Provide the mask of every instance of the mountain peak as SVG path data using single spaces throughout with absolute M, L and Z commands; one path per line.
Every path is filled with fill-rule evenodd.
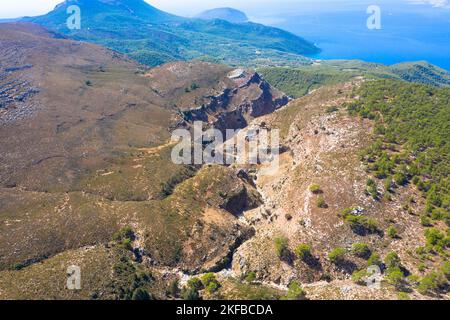
M 105 12 L 108 15 L 115 15 L 116 19 L 121 19 L 121 16 L 127 19 L 139 19 L 148 21 L 150 23 L 162 23 L 174 21 L 180 21 L 184 19 L 182 18 L 160 10 L 154 7 L 143 0 L 66 0 L 56 6 L 54 10 L 43 16 L 36 18 L 38 23 L 48 20 L 53 22 L 58 21 L 63 24 L 67 15 L 66 10 L 70 5 L 76 5 L 80 7 L 83 20 L 92 20 L 93 19 L 100 20 L 105 18 Z
M 254 23 L 234 23 L 229 21 L 236 21 L 243 22 L 248 20 L 245 14 L 234 9 L 228 8 L 216 9 L 212 11 L 210 16 L 217 20 L 212 21 L 180 17 L 160 10 L 141 0 L 69 0 L 58 5 L 54 10 L 43 16 L 26 18 L 21 21 L 32 22 L 45 26 L 54 31 L 65 34 L 78 40 L 82 40 L 96 43 L 126 54 L 137 61 L 150 66 L 154 66 L 170 61 L 194 59 L 198 58 L 235 65 L 250 65 L 257 59 L 279 59 L 281 53 L 289 53 L 295 56 L 295 61 L 304 60 L 300 55 L 314 53 L 319 50 L 313 44 L 297 36 L 283 30 Z M 67 24 L 68 15 L 67 8 L 72 5 L 80 6 L 81 16 L 81 29 L 70 29 Z
M 196 16 L 196 18 L 198 18 L 206 20 L 210 20 L 219 19 L 228 21 L 234 23 L 244 23 L 249 21 L 247 15 L 243 12 L 233 8 L 225 7 L 223 8 L 217 8 L 205 11 Z

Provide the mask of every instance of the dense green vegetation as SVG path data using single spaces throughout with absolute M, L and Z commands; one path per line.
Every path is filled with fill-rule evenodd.
M 311 246 L 307 244 L 301 244 L 295 249 L 295 253 L 300 260 L 306 261 L 310 259 L 311 259 L 312 255 L 311 250 Z
M 328 256 L 329 260 L 333 263 L 335 264 L 339 264 L 344 262 L 345 260 L 345 256 L 347 252 L 348 251 L 344 248 L 338 247 L 334 249 L 328 254 Z
M 397 253 L 392 251 L 385 256 L 384 263 L 381 261 L 379 255 L 375 253 L 369 258 L 367 265 L 370 266 L 376 265 L 380 267 L 384 277 L 383 282 L 393 287 L 398 293 L 398 298 L 402 300 L 409 299 L 408 293 L 412 292 L 413 288 L 417 289 L 421 294 L 440 297 L 443 294 L 447 294 L 449 290 L 449 284 L 450 262 L 444 261 L 441 266 L 434 271 L 428 273 L 421 277 L 412 274 L 402 265 L 402 261 Z M 352 281 L 360 285 L 367 285 L 371 273 L 368 269 L 364 268 L 359 270 L 355 270 L 352 274 Z
M 120 260 L 113 266 L 114 278 L 113 282 L 110 284 L 111 292 L 117 299 L 126 300 L 148 300 L 153 299 L 152 295 L 147 290 L 148 286 L 154 281 L 153 275 L 140 266 L 132 261 L 127 253 L 124 253 L 120 258 Z
M 317 70 L 313 67 L 306 67 L 302 68 L 294 68 L 284 67 L 264 68 L 258 69 L 258 72 L 262 74 L 267 81 L 270 82 L 273 86 L 294 97 L 300 97 L 315 89 L 328 84 L 334 84 L 350 80 L 354 75 L 352 74 L 340 73 L 333 70 Z
M 289 286 L 287 295 L 282 299 L 289 300 L 305 300 L 306 298 L 306 291 L 298 284 L 300 283 L 293 281 Z
M 352 252 L 355 256 L 366 259 L 370 257 L 371 253 L 371 251 L 368 245 L 364 243 L 354 243 L 352 246 Z
M 449 225 L 450 207 L 450 187 L 449 183 L 450 165 L 450 88 L 440 88 L 424 85 L 388 80 L 365 82 L 355 93 L 360 98 L 347 105 L 349 112 L 374 121 L 374 143 L 360 154 L 361 158 L 367 169 L 376 179 L 383 180 L 384 190 L 388 195 L 409 184 L 414 184 L 416 189 L 420 190 L 425 201 L 425 208 L 420 217 L 420 221 L 425 230 L 426 246 L 417 248 L 416 252 L 422 261 L 430 260 L 433 254 L 439 254 L 445 260 L 448 256 L 448 248 L 450 244 L 450 236 L 443 231 L 443 221 Z M 448 292 L 448 263 L 444 262 L 442 269 L 430 271 L 421 278 L 413 276 L 408 277 L 396 252 L 391 252 L 384 259 L 386 281 L 400 291 L 404 291 L 413 283 L 421 294 L 433 295 Z M 367 192 L 375 198 L 377 189 L 375 179 L 370 179 Z M 392 225 L 385 231 L 390 238 L 398 237 L 398 230 Z M 371 255 L 368 265 L 382 265 L 379 256 Z M 425 264 L 420 264 L 419 269 L 423 273 L 427 269 Z M 403 208 L 411 213 L 409 204 L 405 204 Z M 356 281 L 363 276 L 355 273 L 354 277 Z M 417 199 L 412 198 L 408 202 L 415 203 Z
M 220 285 L 216 278 L 214 273 L 208 273 L 204 275 L 203 275 L 201 279 L 203 286 L 207 291 L 207 292 L 212 293 L 216 292 L 219 289 Z
M 279 258 L 285 260 L 289 259 L 290 255 L 290 253 L 288 245 L 288 239 L 285 237 L 278 237 L 274 239 L 274 244 L 276 253 Z
M 312 193 L 317 194 L 322 193 L 322 191 L 320 185 L 316 184 L 314 184 L 310 186 L 309 189 Z
M 135 238 L 135 236 L 134 232 L 129 226 L 123 228 L 117 232 L 113 235 L 113 240 L 119 243 L 121 247 L 127 250 L 132 250 L 132 242 Z
M 440 270 L 431 272 L 427 274 L 420 280 L 417 288 L 420 293 L 429 295 L 433 295 L 441 293 L 441 292 L 448 293 L 449 290 L 448 275 L 446 276 L 442 269 Z
M 438 67 L 432 65 L 426 62 L 421 62 L 417 63 L 403 63 L 394 65 L 390 67 L 391 71 L 398 76 L 403 80 L 410 82 L 416 82 L 436 86 L 450 86 L 450 81 L 449 72 Z
M 378 253 L 374 252 L 370 255 L 370 256 L 367 261 L 367 265 L 370 266 L 377 266 L 381 267 L 382 266 L 382 262 Z
M 82 14 L 82 24 L 80 30 L 68 30 L 66 23 L 68 16 L 66 12 L 67 6 L 71 5 L 71 0 L 59 5 L 51 12 L 43 16 L 23 19 L 49 27 L 54 30 L 68 35 L 76 39 L 93 42 L 113 49 L 126 54 L 140 62 L 151 66 L 155 66 L 168 61 L 197 59 L 234 65 L 283 65 L 289 62 L 294 65 L 300 65 L 308 61 L 300 55 L 319 52 L 317 47 L 297 36 L 283 30 L 254 23 L 233 23 L 223 20 L 206 20 L 185 18 L 172 15 L 154 8 L 142 0 L 115 1 L 111 3 L 93 0 L 80 0 L 75 3 L 80 7 Z
M 219 292 L 219 294 L 222 294 L 223 299 L 240 300 L 277 300 L 284 297 L 285 292 L 266 286 L 258 284 L 252 284 L 241 281 L 237 279 L 230 278 L 227 280 L 227 284 L 223 284 L 228 288 Z
M 363 76 L 370 79 L 392 79 L 427 84 L 435 86 L 450 86 L 450 72 L 437 67 L 426 62 L 421 62 L 405 63 L 389 66 L 373 63 L 367 63 L 360 61 L 323 61 L 310 65 L 295 67 L 270 67 L 257 69 L 264 77 L 268 81 L 274 86 L 294 97 L 300 97 L 308 93 L 313 90 L 325 85 L 335 84 L 351 80 L 359 76 Z
M 390 226 L 386 231 L 388 236 L 392 238 L 397 238 L 398 234 L 398 233 L 397 229 L 393 226 Z
M 255 272 L 251 271 L 246 274 L 244 278 L 245 282 L 249 283 L 250 284 L 254 282 L 256 280 L 257 276 Z
M 401 187 L 410 182 L 414 183 L 426 199 L 426 216 L 448 221 L 450 201 L 450 187 L 449 183 L 450 169 L 450 88 L 437 88 L 429 86 L 395 81 L 384 80 L 365 83 L 355 94 L 359 95 L 360 99 L 348 105 L 349 113 L 375 120 L 375 142 L 368 148 L 361 153 L 361 159 L 366 165 L 368 170 L 376 177 L 394 183 L 396 187 Z
M 213 294 L 217 292 L 221 286 L 216 277 L 214 273 L 207 273 L 203 275 L 202 274 L 201 278 L 195 277 L 190 278 L 187 282 L 186 286 L 183 287 L 181 291 L 181 298 L 185 300 L 197 300 L 201 299 L 200 291 L 205 290 L 208 294 Z M 178 283 L 172 287 L 175 289 L 169 290 L 173 292 L 178 292 Z M 172 296 L 176 296 L 176 294 L 172 294 Z
M 321 195 L 320 194 L 317 198 L 317 207 L 320 208 L 327 208 L 328 206 L 323 196 Z
M 359 214 L 352 208 L 346 208 L 339 214 L 343 219 L 345 223 L 349 225 L 352 230 L 356 233 L 361 235 L 372 234 L 379 232 L 377 222 L 372 218 L 367 217 Z

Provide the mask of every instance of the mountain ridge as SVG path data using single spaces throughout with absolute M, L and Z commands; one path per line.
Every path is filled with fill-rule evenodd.
M 358 77 L 364 77 L 372 79 L 387 79 L 400 80 L 408 82 L 420 83 L 439 87 L 450 86 L 450 72 L 424 61 L 410 62 L 401 63 L 389 66 L 377 63 L 372 63 L 356 60 L 324 60 L 315 62 L 311 65 L 301 66 L 293 68 L 285 67 L 270 67 L 257 69 L 271 84 L 288 94 L 294 97 L 300 97 L 322 86 L 339 83 L 343 81 L 349 81 Z
M 151 66 L 155 66 L 169 61 L 198 59 L 214 62 L 218 62 L 236 66 L 249 64 L 256 60 L 267 61 L 281 61 L 289 59 L 301 63 L 307 60 L 302 55 L 316 53 L 320 50 L 311 43 L 287 31 L 250 22 L 235 24 L 221 20 L 204 20 L 180 17 L 162 11 L 141 0 L 134 0 L 130 2 L 111 0 L 70 0 L 60 4 L 52 11 L 45 15 L 26 18 L 22 20 L 40 24 L 79 40 L 94 42 L 129 55 L 140 62 Z M 69 30 L 66 25 L 67 15 L 66 8 L 72 4 L 80 6 L 81 12 L 81 30 Z
M 233 8 L 227 7 L 218 8 L 207 10 L 195 16 L 197 18 L 208 20 L 220 19 L 235 23 L 242 23 L 250 21 L 245 13 L 239 10 Z

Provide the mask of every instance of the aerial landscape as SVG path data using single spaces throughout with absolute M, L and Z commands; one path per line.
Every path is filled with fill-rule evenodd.
M 0 300 L 222 300 L 295 301 L 318 300 L 450 300 L 450 1 L 400 0 L 371 3 L 365 1 L 253 0 L 243 3 L 233 0 L 204 1 L 117 0 L 19 1 L 0 5 Z

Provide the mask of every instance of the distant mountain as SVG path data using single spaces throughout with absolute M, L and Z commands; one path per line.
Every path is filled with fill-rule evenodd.
M 315 53 L 320 50 L 311 43 L 291 33 L 275 28 L 253 23 L 243 23 L 237 24 L 222 20 L 208 20 L 184 18 L 161 11 L 142 0 L 69 0 L 60 4 L 51 12 L 43 16 L 27 18 L 23 21 L 35 22 L 79 40 L 94 42 L 126 54 L 144 64 L 155 66 L 169 61 L 199 59 L 233 65 L 267 64 L 271 65 L 290 60 L 298 64 L 306 61 L 302 55 Z M 78 5 L 81 10 L 81 30 L 69 30 L 66 23 L 68 16 L 67 7 L 71 5 Z
M 249 20 L 247 16 L 244 12 L 231 8 L 215 8 L 217 9 L 213 9 L 205 11 L 196 16 L 196 18 L 204 19 L 206 20 L 210 20 L 219 19 L 228 21 L 234 23 L 244 23 L 249 21 Z
M 24 18 L 21 17 L 19 18 L 12 18 L 4 19 L 0 19 L 0 23 L 10 23 L 19 21 Z
M 383 79 L 402 80 L 408 82 L 419 83 L 439 87 L 450 86 L 450 72 L 424 61 L 403 63 L 387 66 L 382 64 L 365 62 L 357 60 L 330 60 L 328 61 L 317 61 L 311 65 L 293 68 L 285 67 L 277 67 L 261 68 L 257 70 L 274 86 L 288 94 L 294 97 L 300 97 L 322 86 L 344 82 L 362 76 L 371 79 Z
M 399 77 L 403 80 L 410 82 L 414 82 L 432 85 L 440 87 L 445 86 L 450 86 L 450 72 L 424 61 L 418 62 L 411 62 L 396 64 L 389 67 L 390 71 Z
M 69 16 L 66 11 L 68 6 L 75 5 L 80 6 L 83 25 L 85 27 L 97 27 L 97 23 L 104 22 L 110 25 L 115 22 L 120 23 L 128 22 L 136 24 L 144 20 L 148 23 L 156 23 L 179 22 L 185 19 L 162 11 L 148 4 L 142 0 L 68 0 L 57 5 L 54 10 L 43 16 L 31 19 L 57 28 L 66 27 L 66 21 Z

